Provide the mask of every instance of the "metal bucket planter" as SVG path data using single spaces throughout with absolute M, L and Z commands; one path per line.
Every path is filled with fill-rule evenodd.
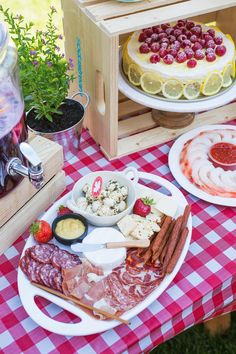
M 72 126 L 66 129 L 54 132 L 40 131 L 36 129 L 31 127 L 27 122 L 28 129 L 37 135 L 40 135 L 46 138 L 56 142 L 63 146 L 64 160 L 66 161 L 70 160 L 73 156 L 77 154 L 80 147 L 80 140 L 85 112 L 90 100 L 88 94 L 84 92 L 77 92 L 70 98 L 64 101 L 69 105 L 71 101 L 78 106 L 78 121 Z M 79 95 L 86 97 L 86 102 L 87 103 L 83 104 L 72 99 Z M 27 115 L 29 117 L 31 110 Z

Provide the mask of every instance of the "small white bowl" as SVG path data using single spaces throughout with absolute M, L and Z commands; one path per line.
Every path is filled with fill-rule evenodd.
M 72 198 L 67 201 L 67 206 L 73 211 L 80 214 L 85 217 L 90 224 L 97 226 L 112 226 L 114 225 L 125 216 L 129 214 L 132 210 L 136 199 L 136 189 L 135 187 L 138 181 L 138 172 L 134 167 L 129 167 L 121 172 L 102 171 L 94 172 L 88 174 L 77 181 L 74 186 L 72 192 Z M 84 195 L 82 189 L 87 182 L 90 186 L 99 175 L 102 179 L 105 187 L 111 179 L 116 179 L 120 184 L 128 187 L 127 208 L 120 213 L 112 216 L 99 216 L 84 211 L 79 208 L 76 203 L 79 197 L 83 197 Z M 130 179 L 132 172 L 133 180 Z

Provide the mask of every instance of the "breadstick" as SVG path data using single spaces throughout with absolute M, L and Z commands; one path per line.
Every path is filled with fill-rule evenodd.
M 174 226 L 175 222 L 175 220 L 172 220 L 165 235 L 164 236 L 160 245 L 157 251 L 153 254 L 152 259 L 153 262 L 156 262 L 160 255 L 161 255 L 162 251 L 163 250 L 165 246 L 168 241 L 170 235 Z
M 172 221 L 172 218 L 169 216 L 167 216 L 164 221 L 162 226 L 157 236 L 154 240 L 151 246 L 153 255 L 158 250 L 163 239 Z
M 191 207 L 188 203 L 188 206 L 187 204 L 184 210 L 183 217 L 183 219 L 181 227 L 181 231 L 184 231 L 182 230 L 186 227 L 190 213 L 191 209 Z
M 183 216 L 179 216 L 176 220 L 175 224 L 171 233 L 170 236 L 169 240 L 166 254 L 165 259 L 163 264 L 164 272 L 171 258 L 177 243 L 179 238 L 179 235 L 181 228 L 183 220 Z
M 170 260 L 168 264 L 166 269 L 166 273 L 171 273 L 173 270 L 180 256 L 186 241 L 187 236 L 189 231 L 187 227 L 185 227 L 182 231 L 178 242 L 174 252 L 171 259 Z

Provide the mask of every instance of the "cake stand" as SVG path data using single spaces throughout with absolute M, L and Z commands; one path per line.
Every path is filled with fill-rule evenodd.
M 182 128 L 191 124 L 194 119 L 195 113 L 211 110 L 227 104 L 233 101 L 236 97 L 236 81 L 229 87 L 220 91 L 217 95 L 210 97 L 205 97 L 193 100 L 181 99 L 183 100 L 169 100 L 163 97 L 150 95 L 132 85 L 125 76 L 121 67 L 120 66 L 118 82 L 118 87 L 121 92 L 130 99 L 144 106 L 152 108 L 152 117 L 160 126 L 172 129 Z

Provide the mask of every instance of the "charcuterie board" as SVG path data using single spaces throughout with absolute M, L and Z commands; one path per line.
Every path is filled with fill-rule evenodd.
M 19 267 L 18 274 L 18 287 L 21 300 L 26 311 L 35 322 L 42 327 L 52 332 L 63 335 L 77 336 L 88 335 L 102 332 L 115 327 L 119 325 L 119 322 L 114 320 L 99 320 L 85 313 L 82 309 L 67 301 L 62 299 L 32 285 Z M 191 214 L 188 219 L 187 226 L 189 230 L 184 247 L 174 269 L 170 274 L 166 275 L 159 285 L 141 302 L 130 310 L 123 314 L 122 318 L 126 320 L 130 320 L 146 308 L 161 295 L 173 280 L 183 263 L 188 250 L 191 238 L 192 228 Z M 37 306 L 35 302 L 35 296 L 40 296 L 47 299 L 55 304 L 79 317 L 81 321 L 75 324 L 68 324 L 59 322 L 45 315 Z M 161 177 L 146 173 L 138 172 L 139 179 L 157 184 L 157 189 L 163 187 L 177 200 L 178 204 L 177 216 L 182 214 L 187 202 L 182 193 L 172 184 Z M 43 219 L 51 223 L 56 216 L 58 207 L 71 198 L 71 192 L 64 196 L 59 200 L 44 214 Z M 158 191 L 149 188 L 142 184 L 138 183 L 135 188 L 138 196 L 149 196 L 159 199 L 163 194 Z M 33 246 L 36 243 L 31 235 L 27 241 L 23 253 L 24 254 L 26 248 Z M 89 225 L 89 232 L 93 230 L 94 226 Z M 60 248 L 69 249 L 68 247 L 60 244 Z
M 206 125 L 192 130 L 184 134 L 176 140 L 174 144 L 173 144 L 169 153 L 169 166 L 172 173 L 177 182 L 186 190 L 197 197 L 210 203 L 226 206 L 236 207 L 236 199 L 234 195 L 235 193 L 235 188 L 231 197 L 225 197 L 218 195 L 213 195 L 199 187 L 184 175 L 183 171 L 181 168 L 180 159 L 181 153 L 188 142 L 197 137 L 199 137 L 206 132 L 214 133 L 212 131 L 219 132 L 230 131 L 235 132 L 232 140 L 222 138 L 220 141 L 216 136 L 217 142 L 222 141 L 231 142 L 235 144 L 236 140 L 236 127 L 233 125 Z M 224 173 L 230 173 L 233 177 L 235 184 L 236 178 L 236 170 L 232 171 L 221 171 Z M 212 184 L 208 186 L 210 190 L 213 190 L 215 184 L 213 179 Z M 225 180 L 222 184 L 226 185 Z M 200 157 L 196 156 L 197 160 Z M 205 141 L 205 142 L 206 144 L 209 142 Z

